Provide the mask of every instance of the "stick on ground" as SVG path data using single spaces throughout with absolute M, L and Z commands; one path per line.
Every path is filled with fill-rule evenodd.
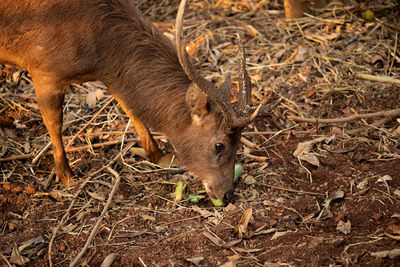
M 359 119 L 365 119 L 379 117 L 383 116 L 385 117 L 389 117 L 391 118 L 400 116 L 400 108 L 396 109 L 372 113 L 362 114 L 356 114 L 343 118 L 325 119 L 309 118 L 305 118 L 294 116 L 288 116 L 288 119 L 294 121 L 304 122 L 311 123 L 324 123 L 328 124 L 333 123 L 342 123 L 351 121 Z
M 101 214 L 98 219 L 94 227 L 85 244 L 85 245 L 81 251 L 73 261 L 70 265 L 70 267 L 72 267 L 76 266 L 89 247 L 89 246 L 96 235 L 99 227 L 108 209 L 111 204 L 113 197 L 118 187 L 120 182 L 120 178 L 119 174 L 110 167 L 107 167 L 107 170 L 116 177 L 116 180 L 112 189 L 109 195 L 109 197 L 103 209 Z

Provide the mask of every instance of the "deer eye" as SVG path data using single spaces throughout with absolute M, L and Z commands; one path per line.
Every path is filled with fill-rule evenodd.
M 218 154 L 219 153 L 220 153 L 224 151 L 225 147 L 225 145 L 221 143 L 217 143 L 215 144 L 215 148 Z

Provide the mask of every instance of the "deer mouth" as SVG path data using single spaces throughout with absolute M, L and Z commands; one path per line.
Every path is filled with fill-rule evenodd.
M 219 199 L 215 194 L 212 189 L 212 187 L 209 183 L 205 182 L 204 181 L 203 185 L 206 191 L 210 198 L 217 199 Z M 220 200 L 222 201 L 222 197 Z

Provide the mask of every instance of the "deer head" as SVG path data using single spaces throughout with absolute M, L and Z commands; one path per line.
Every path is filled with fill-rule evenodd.
M 183 35 L 183 15 L 187 0 L 181 0 L 176 20 L 176 44 L 178 57 L 183 70 L 192 82 L 187 91 L 186 102 L 191 112 L 192 122 L 183 136 L 190 138 L 183 138 L 175 143 L 178 153 L 183 164 L 200 177 L 207 192 L 211 198 L 216 198 L 226 203 L 231 201 L 233 193 L 235 155 L 239 145 L 242 129 L 252 121 L 257 115 L 259 108 L 255 109 L 251 104 L 251 80 L 246 70 L 245 61 L 244 46 L 239 37 L 240 70 L 239 77 L 239 91 L 235 105 L 230 104 L 230 93 L 231 83 L 229 75 L 218 89 L 197 71 L 192 64 L 186 51 Z

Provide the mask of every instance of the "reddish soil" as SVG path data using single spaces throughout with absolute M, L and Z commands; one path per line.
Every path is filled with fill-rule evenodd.
M 245 132 L 245 137 L 259 146 L 255 149 L 241 148 L 236 159 L 245 168 L 235 187 L 235 202 L 227 207 L 214 207 L 208 198 L 196 205 L 187 201 L 187 195 L 202 189 L 200 182 L 189 173 L 177 174 L 170 170 L 156 168 L 130 152 L 124 155 L 125 163 L 120 160 L 111 165 L 123 179 L 92 243 L 80 262 L 81 266 L 100 266 L 106 256 L 113 252 L 118 255 L 112 266 L 194 266 L 188 259 L 200 257 L 199 266 L 270 266 L 400 266 L 400 254 L 392 258 L 378 256 L 372 253 L 400 249 L 400 125 L 396 117 L 378 126 L 371 125 L 381 117 L 340 123 L 300 123 L 290 119 L 289 115 L 320 118 L 346 117 L 355 113 L 368 113 L 400 108 L 399 85 L 357 79 L 352 75 L 357 72 L 400 78 L 399 49 L 395 58 L 389 48 L 400 45 L 394 41 L 399 32 L 399 9 L 384 1 L 370 4 L 378 19 L 385 22 L 375 31 L 378 21 L 365 22 L 360 16 L 360 3 L 353 2 L 350 9 L 337 8 L 335 17 L 332 8 L 314 13 L 324 20 L 309 18 L 300 21 L 303 32 L 311 31 L 319 36 L 339 31 L 341 36 L 318 43 L 303 37 L 295 23 L 283 20 L 282 2 L 271 1 L 250 12 L 243 3 L 216 7 L 204 1 L 189 1 L 188 19 L 199 27 L 204 19 L 209 22 L 234 16 L 234 20 L 218 23 L 209 23 L 205 28 L 216 32 L 210 40 L 211 49 L 227 41 L 222 33 L 233 34 L 237 29 L 246 36 L 249 67 L 256 91 L 255 102 L 265 101 L 261 114 Z M 0 161 L 0 170 L 3 177 L 0 188 L 0 267 L 16 259 L 15 250 L 28 261 L 24 266 L 48 266 L 48 247 L 53 230 L 66 212 L 79 185 L 67 188 L 54 181 L 53 161 L 49 155 L 32 164 L 32 158 Z M 28 74 L 14 68 L 2 66 L 0 85 L 0 158 L 6 159 L 20 154 L 39 153 L 50 139 L 41 120 Z M 52 249 L 52 261 L 55 266 L 67 266 L 81 251 L 105 204 L 115 180 L 113 175 L 105 170 L 93 177 L 76 199 L 69 218 L 59 230 Z M 128 120 L 116 103 L 112 103 L 85 132 L 105 132 L 98 135 L 78 137 L 73 146 L 102 143 L 120 138 Z M 88 108 L 85 103 L 86 93 L 75 88 L 69 91 L 66 97 L 65 121 L 71 123 L 64 133 L 66 144 L 99 108 Z M 120 151 L 121 144 L 67 154 L 72 166 L 82 169 L 81 180 L 110 162 Z M 164 1 L 160 4 L 149 1 L 139 7 L 155 21 L 173 21 L 178 1 Z M 318 159 L 319 167 L 292 155 L 298 144 L 326 136 L 308 151 Z M 252 208 L 252 214 L 245 236 L 238 244 L 228 243 L 239 239 L 236 230 L 244 211 Z M 204 73 L 219 71 L 205 47 L 193 55 L 205 63 Z M 234 44 L 221 49 L 221 63 L 226 70 L 232 63 L 226 59 L 233 56 Z M 184 181 L 187 185 L 183 200 L 177 203 L 173 195 L 177 181 Z M 298 57 L 292 64 L 287 61 L 300 45 L 309 49 L 305 58 Z M 357 31 L 361 37 L 344 50 L 339 44 Z M 328 198 L 342 192 L 344 196 L 333 199 L 325 208 Z M 223 241 L 218 246 L 209 238 L 209 234 Z M 256 66 L 278 64 L 261 70 Z M 133 141 L 124 145 L 139 146 L 140 142 Z M 135 132 L 131 132 L 125 137 L 136 138 Z M 259 31 L 259 35 L 252 32 L 248 25 Z M 252 6 L 263 1 L 248 1 Z M 386 45 L 377 46 L 378 39 Z M 342 19 L 346 24 L 334 23 Z M 21 247 L 28 240 L 31 245 Z M 167 143 L 164 149 L 171 149 Z

